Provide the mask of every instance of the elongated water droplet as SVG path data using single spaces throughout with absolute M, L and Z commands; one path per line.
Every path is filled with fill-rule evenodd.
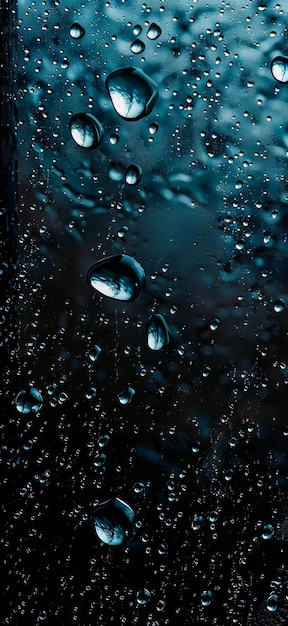
M 32 387 L 28 387 L 19 392 L 16 398 L 16 406 L 17 410 L 21 413 L 27 414 L 31 412 L 37 412 L 41 408 L 42 402 L 42 396 L 36 388 Z
M 78 23 L 74 23 L 70 28 L 69 35 L 74 39 L 80 39 L 84 37 L 85 33 L 85 31 L 83 27 Z
M 127 541 L 132 533 L 135 516 L 133 510 L 127 503 L 116 497 L 108 500 L 103 503 L 98 504 L 94 510 L 93 517 L 93 521 L 96 534 L 103 543 L 113 546 L 121 545 L 125 540 Z
M 161 314 L 154 314 L 149 318 L 146 329 L 147 335 L 147 341 L 148 347 L 152 350 L 161 350 L 169 341 L 169 332 L 167 324 L 164 318 Z
M 152 110 L 158 96 L 158 89 L 156 83 L 145 74 L 142 70 L 129 67 L 130 68 L 120 69 L 113 72 L 106 78 L 106 87 L 114 108 L 118 115 L 124 119 L 132 121 L 137 120 L 149 114 Z
M 132 186 L 138 184 L 139 184 L 140 181 L 142 176 L 142 170 L 139 166 L 135 164 L 131 164 L 127 169 L 126 173 L 125 178 L 126 183 Z
M 70 129 L 71 135 L 73 139 L 77 145 L 83 148 L 89 149 L 93 149 L 97 148 L 100 144 L 103 138 L 104 134 L 103 128 L 101 124 L 92 114 L 88 113 L 80 113 L 73 116 L 70 121 Z
M 124 301 L 132 301 L 137 299 L 141 294 L 143 290 L 145 281 L 145 273 L 142 267 L 136 260 L 129 256 L 125 255 L 115 255 L 101 260 L 91 267 L 88 273 L 87 279 L 89 284 L 97 291 L 102 294 L 114 299 Z
M 147 33 L 147 37 L 151 40 L 156 40 L 161 34 L 162 33 L 161 29 L 156 23 L 152 23 L 149 27 Z
M 130 47 L 131 51 L 135 54 L 139 54 L 143 52 L 145 49 L 145 45 L 140 39 L 136 39 L 131 45 Z
M 274 78 L 279 82 L 283 83 L 287 83 L 288 81 L 288 58 L 280 56 L 278 56 L 272 61 L 271 66 L 271 72 Z

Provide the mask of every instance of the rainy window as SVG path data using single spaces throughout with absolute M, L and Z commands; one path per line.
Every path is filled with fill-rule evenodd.
M 6 424 L 6 486 L 8 499 L 5 534 L 6 596 L 3 624 L 46 624 L 170 626 L 193 624 L 259 626 L 287 624 L 288 581 L 287 550 L 288 423 L 287 418 L 288 351 L 287 274 L 288 200 L 287 173 L 288 44 L 284 2 L 264 1 L 153 0 L 147 4 L 131 0 L 75 3 L 56 0 L 19 0 L 13 36 L 8 28 L 8 41 L 18 37 L 10 68 L 17 80 L 17 148 L 10 147 L 17 179 L 18 223 L 16 340 L 11 355 L 15 368 Z

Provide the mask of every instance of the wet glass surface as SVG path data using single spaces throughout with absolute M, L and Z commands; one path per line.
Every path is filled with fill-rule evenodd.
M 287 561 L 287 382 L 287 156 L 288 48 L 284 3 L 251 0 L 243 2 L 153 0 L 150 4 L 111 0 L 107 2 L 18 1 L 18 149 L 19 244 L 17 372 L 9 412 L 6 489 L 7 523 L 3 537 L 7 567 L 4 624 L 67 624 L 207 625 L 279 626 L 287 623 L 288 580 Z

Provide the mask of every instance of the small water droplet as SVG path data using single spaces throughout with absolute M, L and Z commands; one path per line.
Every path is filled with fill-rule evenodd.
M 98 345 L 94 345 L 92 349 L 90 350 L 89 355 L 89 359 L 93 362 L 95 362 L 99 357 L 101 353 L 101 349 Z
M 137 36 L 142 32 L 142 26 L 138 24 L 133 28 L 133 33 L 136 37 Z
M 196 515 L 194 518 L 194 519 L 191 526 L 194 531 L 199 531 L 202 526 L 204 522 L 204 520 L 202 516 L 200 515 Z
M 126 183 L 132 186 L 139 184 L 140 181 L 142 176 L 142 170 L 138 165 L 132 164 L 130 164 L 126 171 L 125 178 Z
M 169 343 L 169 332 L 167 324 L 164 318 L 161 314 L 154 314 L 149 318 L 146 329 L 147 335 L 147 343 L 149 348 L 156 351 L 161 350 L 165 345 Z
M 126 226 L 121 227 L 118 231 L 117 234 L 117 236 L 121 239 L 123 239 L 127 233 L 128 231 L 128 227 Z
M 148 601 L 149 601 L 151 597 L 151 593 L 150 592 L 147 588 L 143 588 L 137 592 L 137 603 L 140 605 L 146 605 Z
M 283 83 L 287 83 L 288 81 L 288 58 L 280 56 L 278 56 L 272 61 L 271 66 L 271 72 L 274 78 L 279 82 Z
M 209 326 L 212 331 L 216 331 L 219 327 L 220 323 L 220 320 L 216 318 L 211 321 Z
M 114 299 L 124 301 L 133 301 L 140 297 L 144 288 L 145 280 L 145 273 L 141 265 L 134 259 L 126 255 L 116 255 L 102 259 L 90 268 L 87 278 L 89 284 L 97 291 L 102 294 Z
M 275 301 L 273 307 L 275 312 L 278 313 L 282 312 L 285 306 L 285 302 L 281 299 L 279 299 Z
M 130 387 L 128 387 L 127 390 L 121 392 L 118 396 L 119 403 L 122 405 L 126 405 L 130 403 L 135 393 L 134 389 Z
M 126 540 L 128 540 L 131 534 L 135 517 L 133 510 L 127 503 L 116 497 L 117 498 L 112 498 L 102 503 L 98 504 L 94 510 L 93 517 L 94 528 L 97 535 L 102 542 L 111 546 L 121 545 Z
M 202 606 L 206 607 L 210 605 L 213 599 L 213 594 L 210 590 L 206 590 L 202 593 L 201 598 L 201 602 Z
M 145 49 L 145 45 L 140 39 L 136 39 L 131 45 L 130 47 L 131 51 L 135 54 L 139 54 L 143 52 Z
M 106 455 L 103 453 L 99 453 L 95 456 L 94 461 L 94 466 L 97 467 L 102 467 L 105 465 L 106 459 Z
M 162 33 L 161 29 L 156 23 L 152 23 L 149 27 L 147 33 L 147 37 L 151 40 L 155 40 L 160 37 L 161 33 Z
M 98 147 L 102 141 L 104 134 L 103 128 L 101 124 L 92 114 L 88 113 L 80 113 L 73 116 L 70 121 L 70 132 L 73 139 L 77 145 L 83 148 L 90 149 L 94 149 Z
M 36 388 L 32 387 L 28 387 L 19 392 L 17 396 L 15 401 L 17 410 L 21 413 L 27 414 L 31 412 L 37 412 L 41 408 L 42 402 L 42 396 Z
M 266 540 L 270 540 L 274 533 L 274 531 L 273 527 L 271 524 L 267 524 L 263 527 L 262 534 L 262 538 Z
M 142 70 L 129 67 L 130 68 L 120 69 L 113 72 L 106 78 L 106 87 L 112 103 L 115 110 L 122 119 L 133 121 L 148 115 L 152 110 L 158 96 L 158 89 L 156 83 L 145 74 Z
M 277 609 L 278 599 L 278 595 L 274 593 L 271 593 L 267 600 L 267 605 L 266 605 L 269 612 L 275 612 Z
M 110 138 L 110 142 L 112 145 L 116 145 L 117 144 L 119 140 L 119 136 L 115 133 L 111 134 Z
M 75 22 L 70 28 L 69 35 L 74 39 L 79 39 L 83 38 L 85 34 L 85 30 L 84 29 L 80 24 Z
M 157 130 L 158 132 L 159 125 L 155 122 L 154 122 L 149 125 L 149 133 L 152 135 L 156 134 Z

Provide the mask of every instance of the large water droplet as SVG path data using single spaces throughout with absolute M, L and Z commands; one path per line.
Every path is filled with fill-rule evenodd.
M 145 49 L 145 45 L 140 39 L 136 39 L 131 45 L 130 47 L 131 51 L 135 54 L 139 54 L 143 52 Z
M 152 350 L 161 350 L 169 341 L 169 332 L 168 327 L 165 320 L 161 314 L 154 314 L 149 318 L 146 329 L 147 335 L 147 341 L 148 347 Z
M 139 166 L 135 164 L 131 164 L 127 169 L 126 173 L 125 178 L 126 183 L 132 186 L 138 184 L 139 184 L 140 181 L 142 176 L 142 170 Z
M 78 23 L 74 23 L 70 28 L 69 35 L 74 39 L 80 39 L 84 37 L 85 33 L 85 31 L 83 27 Z
M 27 414 L 31 412 L 37 412 L 41 408 L 42 402 L 42 396 L 36 388 L 32 387 L 28 387 L 19 392 L 16 398 L 16 407 L 18 411 L 22 413 Z
M 142 267 L 136 260 L 129 256 L 125 255 L 114 255 L 116 256 L 107 257 L 99 261 L 89 269 L 87 279 L 89 284 L 97 291 L 102 294 L 114 299 L 124 301 L 134 301 L 140 296 L 143 290 L 145 281 L 145 273 Z
M 90 149 L 97 148 L 100 144 L 103 138 L 104 134 L 103 128 L 101 124 L 92 114 L 88 113 L 80 113 L 73 116 L 70 121 L 70 129 L 71 135 L 73 139 L 77 145 L 83 148 Z
M 128 540 L 132 532 L 135 515 L 131 507 L 127 503 L 116 497 L 108 500 L 103 503 L 98 504 L 95 509 L 93 515 L 93 521 L 96 534 L 103 543 L 113 546 L 120 545 L 126 540 Z
M 279 82 L 284 83 L 288 82 L 288 58 L 280 56 L 278 56 L 272 61 L 271 66 L 271 72 L 274 78 Z
M 152 23 L 149 27 L 147 32 L 147 36 L 150 40 L 154 40 L 158 38 L 161 34 L 162 33 L 161 29 L 156 23 Z
M 106 87 L 114 108 L 118 115 L 126 120 L 137 120 L 151 113 L 158 96 L 158 89 L 156 83 L 145 74 L 142 70 L 129 67 L 130 68 L 120 69 L 113 72 L 106 78 Z

